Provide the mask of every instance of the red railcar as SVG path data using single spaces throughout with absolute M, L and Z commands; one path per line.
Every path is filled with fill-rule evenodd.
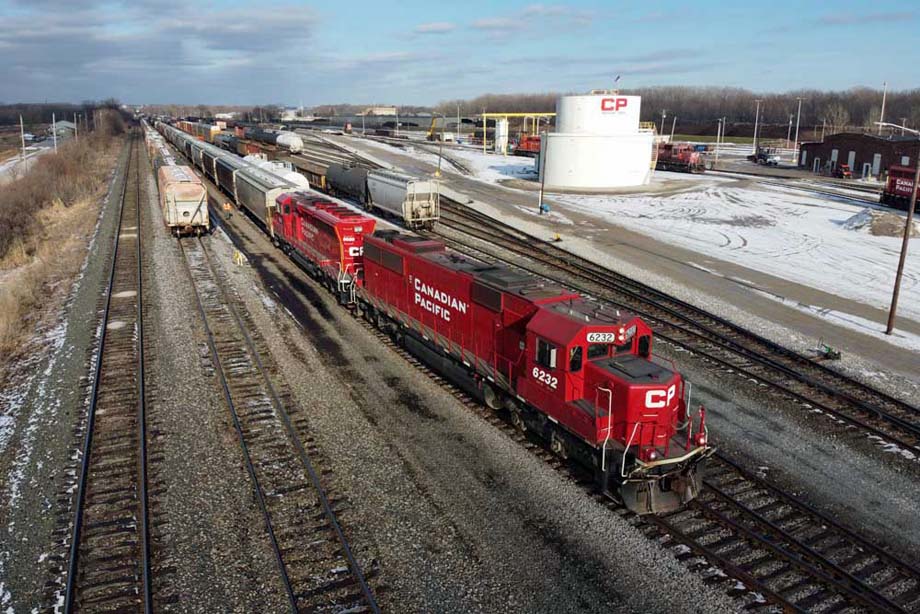
M 916 172 L 916 168 L 912 168 L 903 166 L 891 166 L 888 170 L 888 179 L 880 198 L 881 203 L 898 209 L 907 210 L 910 200 Z M 920 186 L 916 189 L 920 190 Z
M 648 326 L 636 316 L 608 308 L 534 276 L 503 266 L 487 264 L 446 250 L 443 243 L 387 230 L 365 238 L 363 284 L 355 292 L 357 308 L 416 354 L 495 409 L 507 409 L 515 425 L 538 432 L 560 456 L 574 456 L 595 469 L 600 488 L 621 498 L 628 507 L 640 513 L 674 510 L 697 495 L 700 485 L 699 462 L 710 454 L 702 415 L 688 420 L 684 383 L 678 372 L 652 359 L 652 334 Z M 674 439 L 681 429 L 687 429 L 682 442 Z
M 313 275 L 322 278 L 328 287 L 335 292 L 343 302 L 353 302 L 355 290 L 362 275 L 364 238 L 374 232 L 376 220 L 317 195 L 304 193 L 285 193 L 276 198 L 276 210 L 272 218 L 273 242 Z
M 525 134 L 521 136 L 519 141 L 513 151 L 513 155 L 532 157 L 536 157 L 540 154 L 541 146 L 541 135 L 527 135 Z
M 705 163 L 701 153 L 695 149 L 693 145 L 686 143 L 659 143 L 656 170 L 671 171 L 677 171 L 693 173 L 701 173 L 705 171 Z

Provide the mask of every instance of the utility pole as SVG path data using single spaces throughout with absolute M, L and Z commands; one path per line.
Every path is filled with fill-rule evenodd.
M 74 115 L 74 133 L 75 141 L 78 142 L 78 125 L 77 120 L 78 116 L 75 112 Z
M 798 143 L 799 129 L 801 114 L 802 98 L 798 96 L 798 108 L 796 120 L 795 139 L 794 147 L 793 160 L 796 164 L 797 167 L 799 160 Z
M 757 150 L 758 138 L 758 131 L 759 113 L 760 105 L 762 101 L 761 99 L 756 99 L 755 121 L 753 139 L 753 151 L 752 153 L 756 154 Z
M 878 133 L 880 135 L 882 131 L 882 122 L 884 122 L 885 108 L 886 104 L 887 88 L 887 82 L 883 82 L 883 96 L 880 114 Z
M 675 130 L 677 116 L 674 116 L 673 119 L 672 124 L 672 128 L 670 136 L 670 141 L 673 142 L 673 141 Z
M 822 126 L 821 137 L 822 143 L 825 139 L 826 127 L 826 118 L 822 118 Z
M 791 135 L 792 122 L 793 114 L 789 114 L 789 120 L 787 132 L 786 146 L 788 149 Z
M 664 123 L 666 116 L 666 110 L 662 108 L 662 114 L 661 125 L 660 134 L 664 135 Z
M 21 151 L 20 156 L 21 162 L 25 157 L 25 149 L 24 128 L 23 119 L 20 113 L 19 118 L 21 137 Z
M 545 168 L 549 142 L 545 134 L 541 135 L 540 170 L 540 187 L 538 201 L 538 211 L 539 215 L 542 215 L 546 209 L 543 202 L 545 183 Z
M 395 125 L 396 131 L 396 137 L 400 136 L 399 135 L 399 122 L 398 107 L 395 107 L 396 123 L 396 127 Z
M 917 199 L 918 185 L 920 185 L 920 160 L 917 160 L 917 167 L 912 188 L 912 192 L 908 208 L 907 216 L 899 261 L 886 330 L 886 336 L 892 333 L 894 326 L 901 282 L 912 228 L 912 221 Z
M 721 117 L 717 121 L 717 135 L 715 153 L 715 161 L 713 167 L 714 168 L 718 163 L 720 147 L 720 142 L 723 130 L 722 121 Z
M 57 153 L 57 141 L 56 120 L 55 113 L 53 113 L 52 120 L 53 125 L 52 129 L 52 133 L 54 146 L 54 152 Z
M 905 133 L 906 123 L 906 118 L 902 117 L 901 132 L 902 137 Z
M 460 142 L 461 126 L 462 126 L 461 122 L 460 113 L 460 106 L 458 103 L 457 108 L 457 132 L 456 139 L 458 143 Z

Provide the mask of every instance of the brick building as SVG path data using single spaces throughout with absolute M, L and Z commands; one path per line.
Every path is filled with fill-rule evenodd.
M 893 165 L 911 166 L 915 165 L 920 154 L 920 137 L 913 135 L 901 135 L 884 136 L 856 133 L 840 133 L 829 135 L 821 142 L 802 142 L 799 166 L 817 172 L 825 172 L 831 170 L 840 164 L 848 164 L 853 172 L 854 177 L 879 176 Z

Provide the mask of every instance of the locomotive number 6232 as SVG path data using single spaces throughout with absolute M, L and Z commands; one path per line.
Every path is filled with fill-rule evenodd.
M 552 389 L 556 389 L 558 385 L 558 378 L 537 367 L 533 367 L 532 374 L 535 379 L 547 385 Z
M 611 332 L 592 332 L 587 334 L 586 338 L 588 343 L 615 343 L 616 339 L 615 333 Z

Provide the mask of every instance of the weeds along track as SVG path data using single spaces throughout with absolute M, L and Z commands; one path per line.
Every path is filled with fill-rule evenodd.
M 709 582 L 723 582 L 727 591 L 741 601 L 745 609 L 774 611 L 778 605 L 785 611 L 857 612 L 862 611 L 910 612 L 920 610 L 920 570 L 894 557 L 815 509 L 719 454 L 711 459 L 700 496 L 684 509 L 663 516 L 636 516 L 610 499 L 595 494 L 592 479 L 588 472 L 552 454 L 543 442 L 513 427 L 505 414 L 487 408 L 429 368 L 372 323 L 363 320 L 363 326 L 398 355 L 448 390 L 466 409 L 494 425 L 598 501 L 654 539 L 662 540 L 687 565 L 704 573 Z
M 327 493 L 292 421 L 289 411 L 275 387 L 243 315 L 226 289 L 227 284 L 213 263 L 206 244 L 209 239 L 189 238 L 179 240 L 186 267 L 193 284 L 198 310 L 203 322 L 214 368 L 226 403 L 229 408 L 280 577 L 292 611 L 379 611 L 368 577 L 362 569 L 352 551 L 337 517 L 339 501 Z
M 551 243 L 532 236 L 479 212 L 442 197 L 440 232 L 452 247 L 492 259 L 508 260 L 510 255 L 515 265 L 608 302 L 643 317 L 662 339 L 699 355 L 719 367 L 766 385 L 810 411 L 823 411 L 851 427 L 860 437 L 868 435 L 893 444 L 920 456 L 920 409 L 837 372 L 819 363 L 704 310 L 568 252 Z
M 119 206 L 119 218 L 101 322 L 101 338 L 95 361 L 78 477 L 65 590 L 65 611 L 152 611 L 151 567 L 148 498 L 146 412 L 144 382 L 141 198 L 141 167 L 139 137 L 132 133 L 129 154 Z

